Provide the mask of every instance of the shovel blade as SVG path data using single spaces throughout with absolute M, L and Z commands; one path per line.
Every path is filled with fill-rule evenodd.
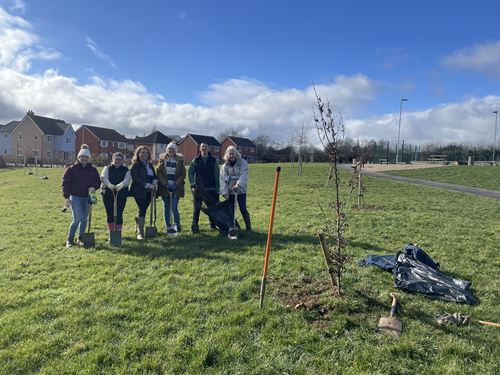
M 156 227 L 146 227 L 145 234 L 146 238 L 153 238 L 157 237 L 158 234 L 157 229 Z
M 121 231 L 111 231 L 110 234 L 110 244 L 114 246 L 121 246 L 122 244 L 122 235 Z
M 95 234 L 93 233 L 84 233 L 82 237 L 83 247 L 86 248 L 94 248 L 95 246 Z
M 394 317 L 381 317 L 378 324 L 377 328 L 377 332 L 382 332 L 387 333 L 395 337 L 400 337 L 402 333 L 403 328 L 403 324 L 402 320 L 399 319 Z

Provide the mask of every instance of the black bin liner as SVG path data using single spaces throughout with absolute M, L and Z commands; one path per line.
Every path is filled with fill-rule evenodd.
M 362 266 L 374 265 L 393 274 L 395 287 L 410 292 L 422 293 L 429 298 L 461 303 L 465 303 L 473 305 L 479 302 L 467 289 L 471 286 L 471 282 L 450 277 L 439 271 L 439 263 L 437 263 L 423 250 L 415 245 L 410 244 L 405 246 L 405 250 L 396 253 L 396 255 L 369 255 L 357 263 Z
M 438 271 L 407 254 L 399 252 L 396 255 L 396 265 L 393 270 L 394 283 L 396 287 L 407 291 L 421 293 L 429 298 L 474 305 L 478 303 L 477 299 L 467 290 L 470 286 L 472 282 L 452 278 Z
M 230 228 L 234 227 L 234 208 L 229 200 L 224 200 L 226 201 L 219 202 L 206 208 L 202 208 L 202 211 L 209 216 L 209 217 L 214 223 L 222 233 L 227 234 Z M 236 227 L 240 229 L 240 226 L 236 220 Z

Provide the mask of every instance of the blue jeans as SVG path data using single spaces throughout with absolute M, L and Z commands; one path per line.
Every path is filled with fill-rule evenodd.
M 172 210 L 174 218 L 174 221 L 177 226 L 180 226 L 180 217 L 178 209 L 179 198 L 175 192 L 173 193 L 172 194 Z M 162 197 L 164 205 L 164 217 L 165 223 L 168 227 L 171 223 L 170 212 L 170 195 L 166 195 L 165 197 Z
M 85 232 L 87 224 L 87 219 L 89 214 L 90 208 L 90 203 L 88 197 L 84 197 L 70 196 L 73 218 L 73 220 L 70 225 L 68 235 L 69 238 L 74 238 L 79 225 L 79 236 L 83 235 Z

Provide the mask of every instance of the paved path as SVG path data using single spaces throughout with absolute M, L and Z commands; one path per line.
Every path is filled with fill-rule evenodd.
M 460 185 L 427 180 L 393 175 L 385 174 L 385 173 L 369 171 L 363 168 L 362 173 L 365 175 L 373 177 L 382 178 L 403 182 L 418 185 L 422 185 L 437 188 L 460 192 L 468 193 L 476 195 L 495 199 L 500 200 L 500 191 L 491 190 Z

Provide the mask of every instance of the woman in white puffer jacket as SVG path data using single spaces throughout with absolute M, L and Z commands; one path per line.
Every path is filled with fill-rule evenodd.
M 245 223 L 247 232 L 252 230 L 251 225 L 250 216 L 246 206 L 246 199 L 248 176 L 249 172 L 248 167 L 248 163 L 241 156 L 235 146 L 229 146 L 226 150 L 224 157 L 225 161 L 220 170 L 220 194 L 224 196 L 225 199 L 229 199 L 234 210 L 234 200 L 236 195 L 239 208 Z

